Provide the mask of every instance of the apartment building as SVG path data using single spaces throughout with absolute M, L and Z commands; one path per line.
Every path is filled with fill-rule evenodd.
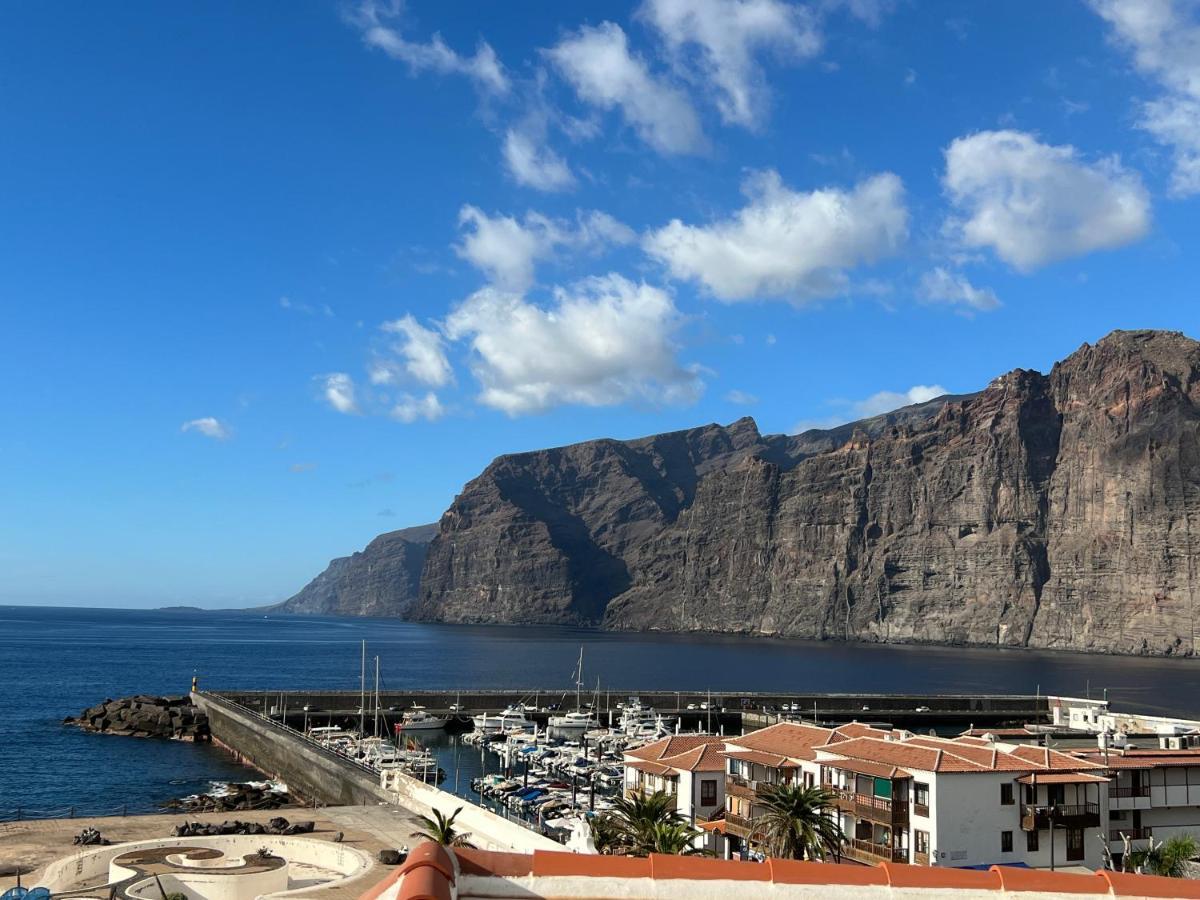
M 764 783 L 791 782 L 823 786 L 834 794 L 839 822 L 848 839 L 843 854 L 862 863 L 895 862 L 962 867 L 1022 864 L 1033 867 L 1064 865 L 1102 866 L 1108 834 L 1108 774 L 1101 762 L 1045 748 L 1004 742 L 990 737 L 937 738 L 879 729 L 856 723 L 833 729 L 794 723 L 781 723 L 738 738 L 726 738 L 727 779 L 725 832 L 728 856 L 752 853 L 759 838 L 753 825 L 761 810 L 756 802 L 757 788 Z
M 726 761 L 722 754 L 725 738 L 709 735 L 677 735 L 665 738 L 624 754 L 625 794 L 664 791 L 675 798 L 676 810 L 690 823 L 702 827 L 725 811 Z M 708 846 L 711 840 L 707 833 L 697 844 Z

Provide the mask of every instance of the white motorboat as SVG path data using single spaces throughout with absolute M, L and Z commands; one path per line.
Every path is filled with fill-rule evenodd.
M 579 710 L 548 718 L 549 727 L 560 732 L 582 733 L 599 727 L 599 722 L 590 712 Z
M 473 717 L 473 721 L 476 731 L 485 734 L 514 731 L 531 731 L 536 727 L 536 723 L 527 719 L 522 705 L 511 705 L 498 715 L 480 714 Z
M 405 713 L 400 723 L 396 724 L 395 728 L 397 732 L 405 732 L 443 729 L 449 720 L 428 714 L 423 708 L 415 707 Z

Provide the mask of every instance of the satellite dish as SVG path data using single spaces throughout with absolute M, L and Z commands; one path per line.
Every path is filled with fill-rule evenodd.
M 51 892 L 46 887 L 37 887 L 30 889 L 23 900 L 50 900 L 51 896 Z
M 0 896 L 0 900 L 25 900 L 26 896 L 30 893 L 28 889 L 20 886 L 9 889 Z

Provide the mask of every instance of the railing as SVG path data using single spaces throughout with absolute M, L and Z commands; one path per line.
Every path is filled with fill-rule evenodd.
M 1092 803 L 1085 804 L 1042 806 L 1023 804 L 1021 808 L 1022 817 L 1021 826 L 1023 830 L 1029 831 L 1049 828 L 1053 825 L 1067 827 L 1093 827 L 1099 825 L 1099 805 Z M 1053 808 L 1053 817 L 1049 812 Z
M 1144 840 L 1152 837 L 1152 827 L 1140 827 L 1142 828 L 1114 829 L 1110 830 L 1110 842 L 1122 841 L 1126 835 L 1132 840 Z
M 1150 796 L 1150 788 L 1148 784 L 1128 787 L 1122 786 L 1118 786 L 1114 784 L 1109 786 L 1109 798 L 1137 798 Z
M 913 803 L 913 814 L 918 816 L 929 817 L 929 807 L 927 804 L 919 803 Z
M 755 826 L 752 819 L 729 812 L 726 812 L 725 819 L 727 827 L 733 827 L 745 831 L 747 836 L 751 835 L 755 833 Z
M 844 854 L 863 861 L 864 856 L 868 862 L 889 862 L 906 863 L 908 859 L 908 851 L 903 849 L 894 849 L 887 845 L 877 844 L 870 841 L 859 839 L 848 839 L 844 846 Z
M 832 789 L 838 799 L 840 808 L 861 818 L 871 818 L 890 823 L 908 819 L 909 806 L 907 801 L 874 796 L 843 789 Z
M 81 817 L 126 817 L 129 811 L 127 805 L 107 807 L 82 805 L 47 809 L 40 809 L 24 807 L 8 808 L 0 808 L 0 822 L 18 822 L 30 820 L 74 818 Z M 147 807 L 147 811 L 153 809 L 158 812 L 162 812 L 162 808 Z
M 913 851 L 913 864 L 928 866 L 930 863 L 930 856 L 928 852 Z

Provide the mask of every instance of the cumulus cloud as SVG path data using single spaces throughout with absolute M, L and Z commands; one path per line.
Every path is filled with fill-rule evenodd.
M 1141 105 L 1140 125 L 1161 143 L 1172 148 L 1174 165 L 1171 187 L 1173 193 L 1182 197 L 1200 192 L 1200 7 L 1186 0 L 1088 0 L 1089 6 L 1110 25 L 1115 41 L 1130 52 L 1137 68 L 1157 82 L 1162 92 L 1160 96 Z
M 686 94 L 662 78 L 652 74 L 642 58 L 630 52 L 625 32 L 613 22 L 604 22 L 598 26 L 584 26 L 547 51 L 547 56 L 584 102 L 605 110 L 619 110 L 624 119 L 646 143 L 665 155 L 696 152 L 704 148 L 704 139 L 699 120 Z
M 526 131 L 510 129 L 506 132 L 503 148 L 503 155 L 506 168 L 515 181 L 522 185 L 546 192 L 564 191 L 574 186 L 575 178 L 565 161 L 552 149 Z
M 406 423 L 412 423 L 419 419 L 424 419 L 428 421 L 436 421 L 444 415 L 445 411 L 436 394 L 432 392 L 428 392 L 422 396 L 415 396 L 408 394 L 403 394 L 397 398 L 390 411 L 390 415 L 399 421 Z
M 401 318 L 384 323 L 381 327 L 384 332 L 400 336 L 391 348 L 401 358 L 401 368 L 406 375 L 417 382 L 434 387 L 441 387 L 453 381 L 453 372 L 445 351 L 443 339 L 439 333 L 422 325 L 409 313 Z M 371 382 L 378 384 L 390 384 L 395 382 L 399 373 L 390 360 L 377 360 L 371 371 Z
M 639 13 L 652 25 L 679 66 L 694 66 L 716 87 L 716 103 L 723 121 L 755 128 L 763 119 L 770 101 L 764 72 L 755 57 L 756 51 L 767 50 L 783 61 L 801 60 L 817 55 L 822 45 L 815 14 L 807 7 L 779 0 L 646 0 Z
M 185 422 L 181 427 L 181 432 L 194 432 L 209 438 L 222 441 L 229 439 L 232 435 L 231 427 L 214 417 L 202 417 Z
M 560 247 L 596 253 L 610 245 L 631 243 L 635 237 L 633 231 L 609 215 L 600 211 L 579 212 L 574 223 L 530 212 L 520 221 L 513 217 L 501 215 L 491 216 L 469 204 L 460 210 L 459 223 L 467 231 L 455 249 L 459 256 L 478 268 L 498 287 L 520 293 L 533 284 L 535 262 L 549 257 Z
M 793 433 L 814 429 L 830 429 L 846 423 L 876 416 L 907 406 L 926 402 L 949 393 L 940 385 L 915 385 L 904 391 L 880 391 L 864 399 L 852 401 L 840 400 L 831 404 L 839 409 L 825 418 L 803 420 L 794 426 Z
M 936 267 L 922 277 L 919 288 L 920 295 L 926 302 L 956 306 L 972 311 L 988 312 L 999 307 L 1001 302 L 992 288 L 979 288 L 972 285 L 965 275 L 947 270 L 941 267 Z
M 677 219 L 646 236 L 642 244 L 647 253 L 662 262 L 674 277 L 701 282 L 718 300 L 733 301 L 765 296 L 786 297 L 796 303 L 837 294 L 847 283 L 846 270 L 894 254 L 908 237 L 908 216 L 901 179 L 890 173 L 876 174 L 848 191 L 831 188 L 799 193 L 786 187 L 775 171 L 765 171 L 749 177 L 743 189 L 750 202 L 730 219 L 706 226 L 686 225 Z
M 488 286 L 477 292 L 451 313 L 445 327 L 450 339 L 467 341 L 473 353 L 472 370 L 481 386 L 478 402 L 513 416 L 542 411 L 560 404 L 603 406 L 633 400 L 655 403 L 685 403 L 694 401 L 704 389 L 698 372 L 679 363 L 673 338 L 681 319 L 668 292 L 612 274 L 556 290 L 549 307 L 538 306 L 518 294 Z
M 1024 273 L 1059 260 L 1099 250 L 1115 248 L 1140 239 L 1150 228 L 1150 199 L 1138 175 L 1122 167 L 1116 156 L 1087 163 L 1072 145 L 1054 146 L 1042 143 L 1028 133 L 1008 130 L 981 132 L 954 140 L 945 152 L 946 168 L 943 184 L 959 215 L 947 224 L 952 235 L 966 247 L 989 247 L 1002 259 Z
M 350 375 L 345 373 L 331 373 L 319 378 L 320 389 L 323 399 L 336 411 L 345 414 L 355 414 L 359 412 L 354 382 Z
M 381 3 L 368 1 L 361 4 L 350 18 L 361 31 L 365 43 L 382 51 L 392 58 L 405 63 L 414 75 L 428 71 L 440 74 L 459 74 L 469 78 L 485 91 L 496 94 L 506 94 L 510 86 L 507 74 L 491 46 L 485 42 L 480 42 L 473 56 L 463 56 L 447 46 L 439 34 L 434 34 L 427 43 L 406 39 L 396 24 L 402 7 L 384 7 Z

